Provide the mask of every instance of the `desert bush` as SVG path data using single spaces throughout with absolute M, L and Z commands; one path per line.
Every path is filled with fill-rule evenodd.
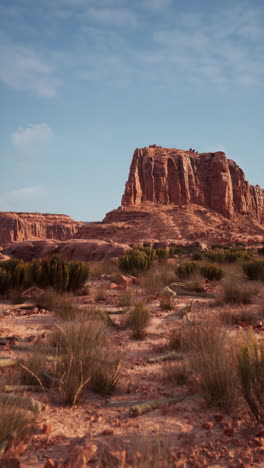
M 174 299 L 169 291 L 164 290 L 164 291 L 161 292 L 160 297 L 160 308 L 163 310 L 170 310 L 174 308 L 175 303 Z
M 246 336 L 237 353 L 238 365 L 242 391 L 243 396 L 251 414 L 256 423 L 264 423 L 264 342 L 262 338 L 258 343 L 257 337 L 252 333 L 246 334 Z
M 164 247 L 163 248 L 159 248 L 155 249 L 156 257 L 157 257 L 159 261 L 166 262 L 167 258 L 168 260 L 169 253 L 168 249 Z
M 121 307 L 128 307 L 132 304 L 134 299 L 132 294 L 130 291 L 126 290 L 121 290 L 118 297 L 118 306 Z
M 180 255 L 179 256 L 187 254 L 187 251 L 185 249 L 174 246 L 170 246 L 172 247 L 169 247 L 169 257 L 172 258 L 176 255 Z
M 260 255 L 264 255 L 264 245 L 262 248 L 258 249 L 259 256 Z
M 220 321 L 227 325 L 233 325 L 241 323 L 250 324 L 254 323 L 256 319 L 256 314 L 252 310 L 239 308 L 241 309 L 236 310 L 230 309 L 224 310 L 219 313 L 219 317 Z
M 37 305 L 42 308 L 49 310 L 53 312 L 61 318 L 65 320 L 73 320 L 77 318 L 80 314 L 80 310 L 77 305 L 72 294 L 64 292 L 64 293 L 56 291 L 53 289 L 47 289 L 37 300 Z
M 257 294 L 259 289 L 254 286 L 249 285 L 234 278 L 230 277 L 225 280 L 221 287 L 216 294 L 217 300 L 219 303 L 234 304 L 251 304 L 253 296 Z
M 0 267 L 0 294 L 4 294 L 7 290 L 11 288 L 12 283 L 11 282 L 11 276 L 9 272 L 4 269 Z
M 213 248 L 212 250 L 204 251 L 199 251 L 195 252 L 193 256 L 193 260 L 202 260 L 202 259 L 217 263 L 234 263 L 240 261 L 244 261 L 249 260 L 252 255 L 251 251 L 244 250 L 240 248 L 226 248 L 220 247 L 222 248 Z
M 129 251 L 126 255 L 119 257 L 119 267 L 122 272 L 133 275 L 137 275 L 148 270 L 151 266 L 155 258 L 155 251 L 150 248 L 146 248 L 136 247 Z
M 193 262 L 185 262 L 177 266 L 176 271 L 177 276 L 181 279 L 185 279 L 189 278 L 192 274 L 199 270 L 199 267 L 197 263 Z
M 201 274 L 200 272 L 196 272 L 191 275 L 190 276 L 188 280 L 185 284 L 184 286 L 186 290 L 196 292 L 204 292 L 205 290 L 204 283 L 204 279 Z
M 109 351 L 109 347 L 105 346 L 104 348 L 98 349 L 97 359 L 93 361 L 91 382 L 90 383 L 91 388 L 96 392 L 104 395 L 111 394 L 116 388 L 119 382 L 121 377 L 122 367 L 120 357 L 121 355 L 113 354 L 112 350 Z
M 99 321 L 94 320 L 87 322 L 67 322 L 55 329 L 50 337 L 50 342 L 55 348 L 55 352 L 57 364 L 56 373 L 60 376 L 62 396 L 65 402 L 73 405 L 78 402 L 81 395 L 92 379 L 92 371 L 94 363 L 97 359 L 98 349 L 101 349 L 105 343 L 103 327 Z
M 223 278 L 224 274 L 224 271 L 219 267 L 215 265 L 211 264 L 202 264 L 200 267 L 200 272 L 202 276 L 211 281 L 215 281 L 214 280 L 218 281 Z
M 47 369 L 47 356 L 45 348 L 40 346 L 35 345 L 31 351 L 27 355 L 20 367 L 20 383 L 23 385 L 37 385 L 42 384 L 42 375 Z
M 132 336 L 136 339 L 140 340 L 144 338 L 146 334 L 146 328 L 150 320 L 150 316 L 148 308 L 143 304 L 141 303 L 137 303 L 134 308 L 130 311 L 127 321 L 126 325 L 130 328 L 132 332 Z
M 264 261 L 262 260 L 254 260 L 256 261 L 249 262 L 242 265 L 244 273 L 246 274 L 249 280 L 259 280 L 264 281 Z
M 190 325 L 184 343 L 185 348 L 188 352 L 188 357 L 190 366 L 195 375 L 198 379 L 200 390 L 209 403 L 226 408 L 230 408 L 237 402 L 238 386 L 234 354 L 228 345 L 226 331 L 215 323 L 207 323 Z
M 186 327 L 182 326 L 181 327 L 177 327 L 171 330 L 170 334 L 169 335 L 169 348 L 173 350 L 178 351 L 182 350 L 185 344 L 186 336 L 186 331 L 187 331 Z
M 68 262 L 59 255 L 55 254 L 41 260 L 36 260 L 32 262 L 32 274 L 33 280 L 38 286 L 46 288 L 51 287 L 60 291 L 72 291 L 81 288 L 87 280 L 89 276 L 89 266 L 83 262 Z
M 189 374 L 186 366 L 184 363 L 174 362 L 170 362 L 165 364 L 163 368 L 164 378 L 167 381 L 179 386 L 186 385 L 188 382 L 189 378 Z
M 0 406 L 1 421 L 0 430 L 0 442 L 9 441 L 14 441 L 25 440 L 26 435 L 27 435 L 32 431 L 34 424 L 34 417 L 33 413 L 17 407 L 8 402 L 6 403 L 1 403 Z

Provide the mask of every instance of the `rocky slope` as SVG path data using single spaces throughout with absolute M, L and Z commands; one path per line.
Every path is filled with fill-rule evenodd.
M 147 202 L 164 205 L 173 204 L 180 206 L 194 204 L 211 209 L 230 219 L 237 213 L 254 217 L 260 223 L 264 223 L 264 190 L 257 186 L 252 186 L 246 181 L 244 173 L 234 161 L 228 160 L 224 152 L 208 153 L 198 153 L 193 150 L 186 151 L 175 149 L 167 149 L 153 145 L 148 148 L 135 149 L 128 180 L 122 200 L 122 206 L 139 206 Z
M 0 244 L 21 241 L 37 239 L 54 239 L 65 240 L 73 237 L 81 223 L 76 222 L 70 217 L 66 215 L 54 214 L 30 213 L 0 212 Z

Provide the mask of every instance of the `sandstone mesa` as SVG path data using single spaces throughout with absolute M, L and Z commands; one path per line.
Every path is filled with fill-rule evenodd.
M 71 250 L 66 244 L 72 245 L 72 258 L 101 259 L 103 250 L 109 258 L 128 249 L 128 244 L 147 243 L 183 244 L 197 241 L 205 243 L 235 241 L 251 242 L 264 236 L 264 189 L 249 184 L 242 170 L 235 162 L 227 158 L 224 152 L 206 153 L 198 153 L 192 149 L 186 151 L 173 148 L 169 149 L 154 145 L 144 148 L 135 150 L 120 207 L 107 214 L 102 222 L 89 224 L 75 221 L 67 215 L 0 212 L 0 243 L 6 247 L 2 250 L 2 254 L 21 250 L 21 257 L 27 257 L 29 251 L 40 256 L 52 250 L 67 252 L 68 257 Z M 20 244 L 15 247 L 9 245 L 15 242 Z M 95 241 L 99 242 L 95 249 Z

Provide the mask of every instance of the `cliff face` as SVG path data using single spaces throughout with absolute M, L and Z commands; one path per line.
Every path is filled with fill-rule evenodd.
M 166 205 L 170 204 L 183 205 L 196 204 L 213 210 L 231 219 L 236 213 L 253 216 L 260 224 L 264 223 L 264 190 L 257 186 L 251 186 L 246 180 L 243 172 L 235 162 L 228 160 L 224 152 L 208 153 L 197 153 L 192 150 L 186 151 L 175 149 L 167 149 L 153 145 L 148 148 L 136 149 L 133 156 L 128 180 L 122 200 L 122 206 L 138 206 L 148 202 Z
M 74 221 L 69 216 L 63 215 L 32 213 L 24 213 L 0 212 L 0 243 L 8 243 L 16 241 L 21 241 L 37 239 L 53 239 L 64 240 L 72 238 L 77 230 L 80 223 Z

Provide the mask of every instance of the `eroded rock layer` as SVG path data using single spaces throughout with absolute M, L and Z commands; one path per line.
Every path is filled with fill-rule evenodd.
M 55 239 L 64 240 L 72 238 L 76 232 L 80 224 L 67 215 L 53 214 L 29 213 L 0 212 L 0 243 L 6 243 L 36 239 Z
M 264 190 L 257 186 L 252 186 L 246 181 L 244 173 L 234 161 L 227 159 L 225 153 L 221 152 L 211 153 L 198 153 L 193 150 L 186 151 L 175 149 L 168 149 L 153 145 L 147 148 L 135 149 L 129 175 L 122 201 L 122 206 L 140 206 L 147 202 L 164 205 L 173 204 L 180 206 L 193 204 L 202 206 L 213 210 L 230 219 L 237 213 L 254 217 L 259 223 L 264 224 Z

